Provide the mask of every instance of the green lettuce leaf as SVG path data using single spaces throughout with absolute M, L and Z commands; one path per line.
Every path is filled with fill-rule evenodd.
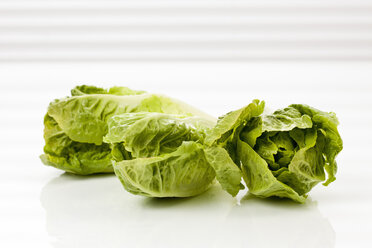
M 216 173 L 216 177 L 218 181 L 221 185 L 223 189 L 233 196 L 236 196 L 241 189 L 244 189 L 244 187 L 241 183 L 242 173 L 238 166 L 233 162 L 226 150 L 220 147 L 213 146 L 215 147 L 209 147 L 204 150 L 207 160 Z
M 214 128 L 209 131 L 205 140 L 205 144 L 209 146 L 216 145 L 223 147 L 226 149 L 233 160 L 237 165 L 241 165 L 236 154 L 237 146 L 237 138 L 241 131 L 249 120 L 262 114 L 264 109 L 265 104 L 264 101 L 254 100 L 250 104 L 242 108 L 235 111 L 232 111 L 219 118 L 217 123 Z
M 86 174 L 112 172 L 113 170 L 111 160 L 112 159 L 110 146 L 106 144 L 99 145 L 75 142 L 68 137 L 58 125 L 56 121 L 48 115 L 46 115 L 44 121 L 45 126 L 44 133 L 45 141 L 44 154 L 40 156 L 43 163 L 69 172 L 84 175 Z
M 139 158 L 131 160 L 125 160 L 114 163 L 115 172 L 126 190 L 131 193 L 141 195 L 155 197 L 187 197 L 199 194 L 207 190 L 215 177 L 215 173 L 205 157 L 202 145 L 192 141 L 185 142 L 174 152 L 165 154 L 161 156 L 146 158 Z
M 255 100 L 245 107 L 242 108 L 235 111 L 232 111 L 223 116 L 219 118 L 218 122 L 214 128 L 208 133 L 208 136 L 205 141 L 206 145 L 211 145 L 216 143 L 219 144 L 225 144 L 230 141 L 236 132 L 240 132 L 241 128 L 245 125 L 247 121 L 254 117 L 261 115 L 263 112 L 265 104 L 264 101 Z
M 108 132 L 104 139 L 105 143 L 122 143 L 126 150 L 130 152 L 133 157 L 150 157 L 159 155 L 165 153 L 169 153 L 174 151 L 181 145 L 183 141 L 197 141 L 201 144 L 204 139 L 206 130 L 214 125 L 214 123 L 199 117 L 194 117 L 156 113 L 140 112 L 138 113 L 127 113 L 114 116 L 108 120 Z
M 311 117 L 314 124 L 324 136 L 325 140 L 324 148 L 323 149 L 326 160 L 325 169 L 328 174 L 328 178 L 324 185 L 326 186 L 332 182 L 336 179 L 335 175 L 337 171 L 337 164 L 335 160 L 337 155 L 343 148 L 343 142 L 339 133 L 337 127 L 339 123 L 335 113 L 331 112 L 324 112 L 306 105 L 296 104 L 290 106 L 296 109 L 303 114 L 305 114 Z

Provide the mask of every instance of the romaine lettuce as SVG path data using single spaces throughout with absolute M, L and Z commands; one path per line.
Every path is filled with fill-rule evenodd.
M 206 140 L 209 145 L 217 145 L 225 148 L 240 167 L 243 173 L 243 177 L 249 189 L 250 193 L 259 197 L 268 197 L 273 196 L 290 198 L 298 202 L 304 202 L 309 191 L 317 184 L 324 181 L 325 186 L 335 180 L 337 165 L 335 160 L 336 156 L 342 149 L 342 141 L 337 129 L 338 121 L 334 113 L 327 113 L 305 105 L 291 105 L 287 108 L 278 110 L 268 115 L 262 115 L 264 108 L 264 103 L 256 100 L 244 108 L 231 112 L 220 118 L 215 128 L 211 130 Z M 327 181 L 325 171 L 328 175 Z
M 190 106 L 179 101 L 165 96 L 145 93 L 144 91 L 136 91 L 123 87 L 113 87 L 108 90 L 92 86 L 87 86 L 83 85 L 75 88 L 70 91 L 72 96 L 56 100 L 49 105 L 47 113 L 44 119 L 44 135 L 45 141 L 44 154 L 40 156 L 43 163 L 72 173 L 84 175 L 96 173 L 104 173 L 113 172 L 111 149 L 109 145 L 102 142 L 104 136 L 107 132 L 107 120 L 111 117 L 118 114 L 144 111 L 149 112 L 180 114 L 188 116 L 198 115 L 213 121 L 213 118 Z M 127 153 L 126 158 L 131 157 Z
M 123 184 L 125 189 L 131 193 L 155 197 L 183 197 L 196 195 L 206 190 L 215 177 L 227 192 L 235 196 L 242 187 L 240 182 L 242 177 L 240 169 L 236 166 L 224 149 L 219 147 L 210 147 L 203 145 L 206 133 L 215 123 L 199 117 L 191 117 L 187 116 L 156 113 L 141 112 L 139 113 L 129 113 L 113 116 L 108 122 L 108 134 L 104 137 L 104 141 L 113 144 L 113 156 L 117 162 L 114 163 L 115 172 Z M 132 160 L 126 159 L 129 153 Z

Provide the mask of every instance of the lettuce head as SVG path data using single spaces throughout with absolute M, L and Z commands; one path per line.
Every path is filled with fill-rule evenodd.
M 210 132 L 206 140 L 207 144 L 220 146 L 225 148 L 235 162 L 241 169 L 250 193 L 259 197 L 268 197 L 273 196 L 289 198 L 297 202 L 303 203 L 311 189 L 321 181 L 325 186 L 334 181 L 337 170 L 336 156 L 342 150 L 343 144 L 337 129 L 338 121 L 335 114 L 324 112 L 306 105 L 295 104 L 283 109 L 278 110 L 271 114 L 263 115 L 264 105 L 263 101 L 254 100 L 251 104 L 241 109 L 231 112 L 220 118 L 216 126 Z
M 152 112 L 178 114 L 189 116 L 197 115 L 213 122 L 213 118 L 190 106 L 177 100 L 161 95 L 147 93 L 143 91 L 137 91 L 124 87 L 113 87 L 109 89 L 105 89 L 92 86 L 81 85 L 71 90 L 71 96 L 56 100 L 50 103 L 44 119 L 44 137 L 45 141 L 44 154 L 40 156 L 43 163 L 71 173 L 83 175 L 98 173 L 113 173 L 111 148 L 109 144 L 103 142 L 103 138 L 108 131 L 107 122 L 109 118 L 118 114 L 140 112 Z M 131 158 L 128 153 L 126 159 Z
M 242 187 L 240 182 L 242 176 L 240 170 L 231 159 L 229 155 L 223 148 L 205 146 L 204 142 L 207 131 L 215 125 L 215 121 L 209 121 L 201 117 L 158 113 L 141 112 L 137 113 L 125 113 L 111 117 L 108 122 L 108 134 L 103 138 L 105 142 L 113 144 L 112 155 L 115 160 L 114 169 L 125 189 L 131 193 L 153 197 L 185 197 L 197 195 L 207 190 L 216 177 L 223 189 L 235 196 Z

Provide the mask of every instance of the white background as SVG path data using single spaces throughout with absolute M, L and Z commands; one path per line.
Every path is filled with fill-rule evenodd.
M 226 1 L 201 1 L 201 4 L 177 1 L 178 5 L 163 2 L 150 5 L 146 2 L 115 1 L 107 4 L 90 1 L 89 10 L 84 10 L 87 2 L 43 1 L 29 3 L 18 1 L 3 1 L 0 5 L 0 247 L 244 247 L 372 247 L 372 163 L 370 158 L 372 149 L 372 25 L 370 1 L 315 1 L 311 4 L 297 1 L 282 1 L 262 7 L 262 1 L 249 1 L 238 4 L 225 5 Z M 312 190 L 306 204 L 299 205 L 289 201 L 261 200 L 247 197 L 243 191 L 234 199 L 216 185 L 204 194 L 193 198 L 161 200 L 144 198 L 127 193 L 114 175 L 83 177 L 70 175 L 43 165 L 38 158 L 43 148 L 43 117 L 50 101 L 68 95 L 71 88 L 81 83 L 107 87 L 117 85 L 164 94 L 180 99 L 217 117 L 247 104 L 254 98 L 263 99 L 272 110 L 293 103 L 305 103 L 323 110 L 336 112 L 340 122 L 339 130 L 344 141 L 344 149 L 337 158 L 339 169 L 336 181 L 327 187 L 319 185 Z
M 0 61 L 107 61 L 190 60 L 345 60 L 372 60 L 372 2 L 368 0 L 235 0 L 157 0 L 153 1 L 145 0 L 66 0 L 23 1 L 17 0 L 1 0 L 0 5 Z

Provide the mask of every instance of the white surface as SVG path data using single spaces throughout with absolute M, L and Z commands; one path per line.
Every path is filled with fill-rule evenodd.
M 0 191 L 0 247 L 238 247 L 372 247 L 372 241 L 372 192 L 371 136 L 372 112 L 372 63 L 362 63 L 185 63 L 65 64 L 0 64 L 0 152 L 1 156 Z M 42 152 L 43 142 L 42 133 L 43 127 L 42 120 L 48 104 L 52 99 L 68 95 L 69 89 L 79 83 L 87 83 L 105 86 L 120 85 L 166 94 L 188 102 L 216 116 L 247 104 L 254 98 L 264 99 L 270 108 L 279 108 L 291 103 L 306 103 L 324 110 L 336 112 L 340 120 L 340 132 L 344 141 L 344 149 L 338 157 L 339 170 L 336 181 L 328 187 L 318 186 L 312 191 L 306 204 L 300 205 L 285 201 L 261 200 L 245 198 L 242 192 L 235 200 L 222 191 L 217 185 L 203 195 L 191 199 L 161 200 L 149 199 L 127 193 L 113 175 L 103 176 L 81 177 L 65 174 L 51 167 L 43 166 L 38 157 Z

